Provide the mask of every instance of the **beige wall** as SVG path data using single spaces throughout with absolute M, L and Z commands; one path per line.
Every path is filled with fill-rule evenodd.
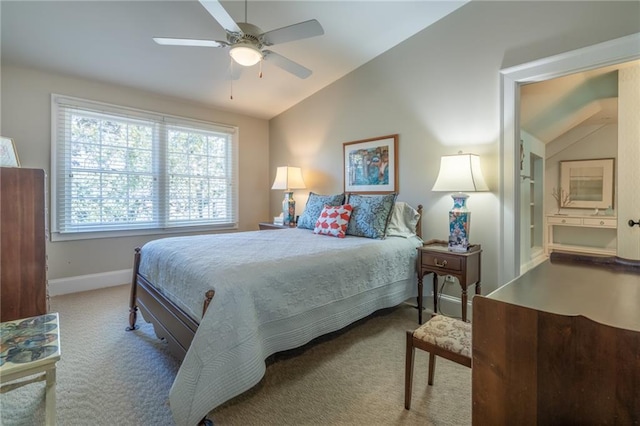
M 241 230 L 257 230 L 257 223 L 269 217 L 268 207 L 269 199 L 269 140 L 267 120 L 258 119 L 213 109 L 200 105 L 117 86 L 28 69 L 3 66 L 1 72 L 2 106 L 2 136 L 14 138 L 23 167 L 44 169 L 50 175 L 51 117 L 51 93 L 55 93 L 190 118 L 232 125 L 239 127 L 239 158 L 240 194 L 239 207 L 240 217 L 239 226 Z M 134 248 L 163 235 L 59 242 L 48 242 L 48 279 L 55 279 L 128 269 L 132 267 Z
M 355 140 L 395 133 L 399 133 L 400 199 L 415 205 L 421 203 L 425 205 L 423 232 L 424 238 L 445 238 L 448 232 L 447 213 L 452 204 L 449 194 L 430 192 L 438 171 L 440 156 L 461 150 L 480 154 L 484 174 L 491 189 L 490 193 L 473 194 L 467 203 L 472 211 L 471 240 L 484 248 L 482 267 L 484 295 L 498 286 L 498 243 L 500 235 L 499 201 L 500 133 L 500 79 L 499 70 L 640 31 L 640 2 L 497 2 L 473 1 L 423 31 L 273 119 L 270 123 L 270 178 L 275 177 L 275 167 L 284 164 L 301 166 L 309 190 L 321 193 L 335 193 L 343 190 L 342 163 L 342 143 Z M 273 193 L 270 201 L 271 215 L 279 212 L 281 195 Z M 298 205 L 304 206 L 306 191 L 297 191 Z M 454 287 L 444 291 L 455 294 L 460 290 Z

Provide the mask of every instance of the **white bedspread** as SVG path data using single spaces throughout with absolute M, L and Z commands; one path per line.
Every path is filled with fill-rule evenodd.
M 416 295 L 415 248 L 422 243 L 416 238 L 390 237 L 384 240 L 350 237 L 343 239 L 313 234 L 310 230 L 290 229 L 169 238 L 148 242 L 142 249 L 140 272 L 181 308 L 201 322 L 170 391 L 170 405 L 177 425 L 195 425 L 212 409 L 255 385 L 265 374 L 265 358 L 276 352 L 301 346 L 314 338 L 339 329 L 379 309 L 394 306 Z M 200 320 L 204 292 L 214 288 L 216 294 L 204 317 Z

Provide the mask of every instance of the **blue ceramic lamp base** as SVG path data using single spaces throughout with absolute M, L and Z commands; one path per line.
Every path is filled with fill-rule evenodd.
M 283 205 L 283 224 L 289 226 L 295 224 L 295 201 L 293 198 L 293 192 L 286 192 L 284 197 L 282 207 Z
M 454 252 L 467 252 L 469 245 L 470 216 L 471 212 L 466 208 L 466 200 L 470 197 L 466 194 L 461 193 L 457 193 L 452 195 L 455 204 L 449 213 L 449 232 L 448 250 Z

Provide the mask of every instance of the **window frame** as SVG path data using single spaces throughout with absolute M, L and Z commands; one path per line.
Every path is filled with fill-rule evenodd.
M 239 136 L 238 127 L 138 109 L 57 94 L 51 94 L 51 183 L 50 187 L 51 199 L 50 207 L 51 215 L 51 241 L 61 241 L 124 237 L 143 235 L 180 234 L 209 232 L 215 230 L 238 230 L 239 180 L 238 176 Z M 60 232 L 59 227 L 58 194 L 59 173 L 65 173 L 65 165 L 59 171 L 58 147 L 67 141 L 58 141 L 59 121 L 62 105 L 85 109 L 91 113 L 110 114 L 117 118 L 127 117 L 153 122 L 155 127 L 153 139 L 152 156 L 165 157 L 159 160 L 153 160 L 156 166 L 167 163 L 167 132 L 178 127 L 190 128 L 196 131 L 208 131 L 228 134 L 230 138 L 231 155 L 226 158 L 231 168 L 228 182 L 231 186 L 230 203 L 230 216 L 228 221 L 212 224 L 190 224 L 170 225 L 169 217 L 160 218 L 154 226 L 145 226 L 138 228 L 110 230 L 83 230 L 75 232 Z M 156 184 L 157 200 L 161 202 L 169 195 L 166 183 Z M 167 172 L 157 168 L 151 172 L 157 177 L 163 175 L 168 176 Z M 154 217 L 161 211 L 159 206 L 154 206 Z M 165 210 L 165 216 L 169 212 Z

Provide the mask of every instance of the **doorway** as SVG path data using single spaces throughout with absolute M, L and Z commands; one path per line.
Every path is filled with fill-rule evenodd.
M 500 195 L 501 207 L 500 217 L 501 227 L 499 281 L 502 285 L 520 275 L 522 232 L 521 180 L 519 167 L 520 161 L 520 126 L 519 119 L 520 85 L 527 83 L 542 81 L 600 67 L 618 64 L 640 59 L 640 53 L 637 48 L 640 41 L 640 33 L 628 36 L 507 69 L 501 71 L 502 83 L 502 114 L 503 124 L 501 146 L 501 191 Z

